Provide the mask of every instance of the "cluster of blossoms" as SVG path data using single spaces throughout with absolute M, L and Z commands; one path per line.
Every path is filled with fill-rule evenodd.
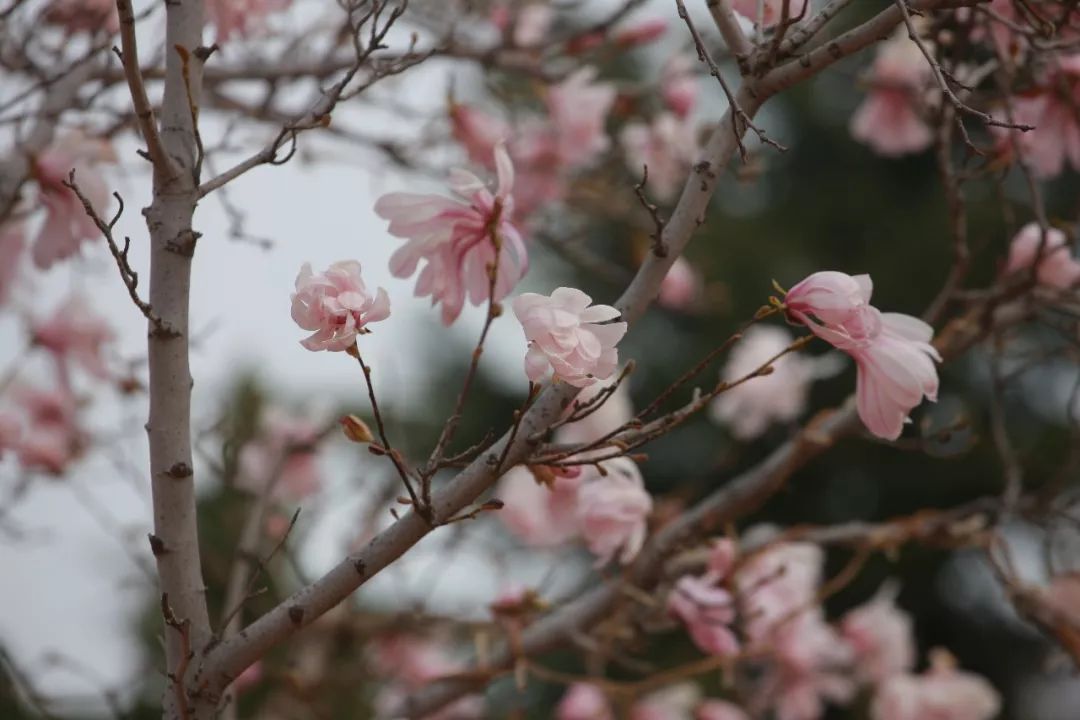
M 827 622 L 820 601 L 824 553 L 816 546 L 808 543 L 784 542 L 767 544 L 741 558 L 732 540 L 715 541 L 704 574 L 683 576 L 676 581 L 668 595 L 668 612 L 685 626 L 692 641 L 704 653 L 754 665 L 758 668 L 757 679 L 747 691 L 747 706 L 753 717 L 770 709 L 778 720 L 816 720 L 824 715 L 826 703 L 849 704 L 861 689 L 870 694 L 872 720 L 909 720 L 931 717 L 953 720 L 990 720 L 1001 706 L 996 692 L 981 678 L 958 670 L 937 656 L 928 672 L 914 675 L 916 657 L 910 617 L 896 606 L 887 591 L 847 613 L 835 627 Z M 747 537 L 761 533 L 752 528 Z
M 532 547 L 555 547 L 581 537 L 601 566 L 616 557 L 623 564 L 632 561 L 642 546 L 647 532 L 647 520 L 653 509 L 653 500 L 645 488 L 641 472 L 634 461 L 625 456 L 566 468 L 516 466 L 502 477 L 496 491 L 504 506 L 498 516 L 508 531 Z M 624 386 L 620 385 L 595 411 L 576 421 L 560 426 L 555 432 L 559 443 L 586 444 L 595 441 L 624 426 L 633 416 L 633 410 Z M 588 403 L 602 393 L 611 392 L 610 383 L 597 383 L 579 395 L 579 402 Z M 589 453 L 573 456 L 578 459 L 588 459 Z M 592 456 L 607 454 L 602 451 L 592 451 Z

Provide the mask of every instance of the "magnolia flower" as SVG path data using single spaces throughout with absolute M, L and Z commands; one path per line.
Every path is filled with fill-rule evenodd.
M 680 255 L 672 265 L 661 283 L 657 301 L 660 305 L 675 310 L 687 310 L 691 308 L 701 295 L 702 285 L 701 277 L 686 258 Z
M 620 563 L 626 564 L 632 561 L 643 546 L 647 529 L 647 518 L 653 507 L 652 498 L 645 489 L 640 471 L 633 461 L 625 457 L 619 457 L 603 462 L 605 474 L 583 483 L 578 492 L 577 517 L 581 533 L 592 553 L 597 556 L 596 566 L 601 566 L 611 561 L 616 554 Z
M 710 414 L 716 421 L 729 426 L 733 435 L 740 440 L 748 440 L 759 436 L 774 422 L 781 423 L 793 421 L 804 411 L 813 374 L 812 361 L 800 355 L 789 353 L 772 362 L 772 374 L 755 377 L 720 394 L 710 405 Z M 733 383 L 749 375 L 790 346 L 795 339 L 786 329 L 773 326 L 754 325 L 748 328 L 732 350 L 722 373 L 722 381 Z
M 241 448 L 238 459 L 237 487 L 255 495 L 265 492 L 270 485 L 273 498 L 285 504 L 295 504 L 316 493 L 322 484 L 315 448 L 320 434 L 320 427 L 309 419 L 291 415 L 275 407 L 266 413 L 260 434 Z
M 668 596 L 667 611 L 685 624 L 692 640 L 699 650 L 709 655 L 730 656 L 738 652 L 740 644 L 729 626 L 735 621 L 736 614 L 734 597 L 726 590 L 716 585 L 709 576 L 699 577 L 687 575 L 679 579 Z
M 597 155 L 608 149 L 610 141 L 605 129 L 606 120 L 617 95 L 614 86 L 609 83 L 595 82 L 597 70 L 590 66 L 586 66 L 573 73 L 562 82 L 549 88 L 545 100 L 549 115 L 557 140 L 558 156 L 563 163 L 571 167 L 578 167 L 591 163 Z
M 433 304 L 442 303 L 442 322 L 448 326 L 460 315 L 466 296 L 473 305 L 479 305 L 488 300 L 499 301 L 508 294 L 527 271 L 527 253 L 522 237 L 512 222 L 514 169 L 503 145 L 498 145 L 494 152 L 498 181 L 497 192 L 493 195 L 475 175 L 461 169 L 451 172 L 450 187 L 462 199 L 452 199 L 430 194 L 394 193 L 384 195 L 375 203 L 375 211 L 381 217 L 390 221 L 389 233 L 408 241 L 391 256 L 390 269 L 395 277 L 407 278 L 415 272 L 420 261 L 426 261 L 417 281 L 415 293 L 419 296 L 431 295 Z M 489 276 L 488 266 L 496 265 L 494 283 Z
M 841 634 L 854 653 L 856 674 L 865 681 L 879 684 L 894 675 L 910 671 L 915 664 L 915 650 L 911 618 L 907 613 L 898 608 L 890 594 L 883 594 L 848 612 L 841 622 Z
M 761 26 L 768 28 L 776 25 L 783 20 L 783 9 L 785 0 L 734 0 L 732 7 L 735 12 L 754 23 L 759 21 L 759 4 L 761 7 Z M 793 21 L 799 19 L 805 14 L 807 0 L 789 0 L 787 21 Z
M 698 84 L 695 72 L 697 64 L 693 56 L 681 53 L 672 56 L 664 65 L 661 71 L 660 85 L 662 98 L 667 108 L 679 118 L 686 118 L 691 112 L 696 103 L 698 91 Z
M 524 331 L 528 344 L 528 349 L 525 359 L 525 371 L 531 382 L 538 382 L 552 368 L 556 378 L 575 386 L 583 388 L 610 377 L 616 370 L 618 362 L 617 344 L 627 330 L 627 322 L 608 322 L 620 316 L 619 310 L 607 305 L 591 305 L 591 298 L 582 291 L 572 288 L 559 287 L 549 296 L 526 292 L 513 300 L 513 310 Z
M 119 31 L 119 20 L 115 0 L 51 0 L 45 10 L 43 17 L 46 23 L 63 27 L 69 33 L 107 31 L 110 35 Z
M 6 225 L 0 225 L 0 306 L 7 302 L 19 273 L 19 261 L 25 249 L 25 237 L 22 225 L 18 223 L 13 223 Z
M 772 545 L 751 556 L 739 568 L 734 576 L 734 584 L 740 607 L 740 616 L 746 619 L 744 631 L 750 640 L 768 642 L 784 623 L 800 612 L 817 605 L 816 593 L 820 583 L 824 557 L 820 547 L 809 543 L 793 542 Z
M 547 547 L 558 545 L 578 535 L 578 523 L 576 515 L 578 489 L 581 484 L 580 474 L 575 477 L 561 476 L 553 473 L 549 483 L 541 483 L 531 470 L 523 466 L 515 466 L 500 479 L 496 494 L 503 503 L 503 508 L 497 515 L 507 530 L 530 546 Z
M 266 15 L 283 10 L 291 4 L 292 0 L 207 0 L 205 5 L 207 22 L 216 28 L 216 41 L 220 43 L 225 42 L 234 37 L 246 38 L 266 31 Z
M 999 695 L 987 681 L 979 676 L 955 669 L 953 659 L 937 653 L 932 659 L 932 669 L 921 675 L 902 674 L 892 676 L 881 685 L 873 700 L 871 707 L 871 720 L 925 720 L 930 717 L 936 720 L 990 720 L 998 715 L 1001 704 Z
M 1073 256 L 1066 234 L 1055 228 L 1047 228 L 1044 242 L 1042 228 L 1036 223 L 1032 222 L 1024 226 L 1012 240 L 1005 269 L 1005 273 L 1015 273 L 1028 268 L 1035 264 L 1038 257 L 1036 276 L 1039 283 L 1046 286 L 1064 290 L 1069 289 L 1080 283 L 1080 261 Z
M 895 156 L 919 152 L 929 147 L 934 142 L 931 130 L 919 113 L 921 95 L 932 77 L 930 66 L 916 43 L 902 33 L 879 45 L 870 78 L 871 89 L 867 97 L 852 116 L 850 127 L 852 135 L 858 140 L 867 144 L 880 155 Z
M 695 720 L 750 720 L 749 716 L 739 707 L 729 702 L 718 700 L 708 700 L 697 708 L 696 713 Z
M 1008 99 L 1012 110 L 1004 117 L 1015 123 L 1033 126 L 1032 130 L 1025 131 L 996 127 L 991 128 L 997 139 L 998 152 L 1005 158 L 1012 158 L 1015 146 L 1038 178 L 1051 178 L 1061 173 L 1067 160 L 1074 170 L 1080 170 L 1080 122 L 1077 118 L 1075 108 L 1080 99 L 1080 53 L 1057 58 L 1052 69 L 1034 92 Z
M 650 124 L 635 122 L 626 123 L 619 138 L 626 157 L 627 166 L 632 173 L 640 174 L 645 166 L 648 170 L 647 188 L 662 202 L 670 201 L 680 189 L 698 153 L 699 145 L 696 131 L 688 119 L 681 119 L 672 113 L 664 112 L 656 116 Z
M 606 696 L 597 686 L 589 683 L 579 682 L 572 684 L 557 706 L 555 716 L 556 720 L 614 720 L 614 714 Z
M 99 162 L 115 159 L 107 143 L 87 139 L 80 134 L 71 134 L 35 158 L 33 164 L 33 175 L 39 186 L 39 201 L 46 209 L 46 218 L 33 244 L 32 255 L 35 265 L 41 269 L 47 269 L 55 263 L 77 253 L 82 242 L 98 237 L 100 232 L 73 191 L 64 186 L 72 170 L 76 170 L 76 181 L 82 192 L 97 212 L 101 213 L 109 202 L 109 194 L 103 178 L 94 169 Z
M 102 347 L 115 338 L 112 329 L 104 318 L 94 313 L 87 299 L 73 294 L 59 306 L 49 318 L 34 325 L 32 331 L 34 342 L 49 351 L 59 362 L 73 361 L 97 378 L 107 379 L 109 374 L 102 356 Z
M 449 117 L 453 136 L 462 146 L 466 153 L 470 162 L 479 166 L 492 169 L 495 149 L 499 144 L 507 142 L 511 138 L 512 129 L 509 124 L 497 117 L 471 106 L 455 102 L 450 104 Z
M 815 334 L 851 356 L 857 365 L 856 399 L 859 416 L 871 433 L 893 441 L 899 436 L 911 410 L 920 403 L 923 397 L 935 402 L 938 388 L 938 378 L 934 361 L 941 361 L 940 356 L 931 343 L 933 328 L 917 318 L 902 314 L 881 312 L 869 304 L 873 286 L 868 275 L 852 276 L 836 272 L 817 272 L 793 287 L 786 296 L 785 304 L 791 317 L 804 324 Z
M 387 318 L 390 313 L 389 299 L 385 290 L 380 287 L 373 296 L 367 289 L 361 275 L 361 263 L 354 261 L 340 261 L 332 264 L 325 273 L 314 274 L 309 263 L 303 264 L 295 282 L 296 291 L 292 295 L 291 317 L 302 329 L 314 331 L 312 335 L 301 341 L 301 345 L 311 351 L 341 351 L 353 346 L 358 335 L 369 332 L 367 325 Z

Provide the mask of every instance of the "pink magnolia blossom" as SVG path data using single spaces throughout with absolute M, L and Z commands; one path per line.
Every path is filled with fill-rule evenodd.
M 702 288 L 702 281 L 700 276 L 688 260 L 683 256 L 679 256 L 672 265 L 661 284 L 657 300 L 660 305 L 671 309 L 684 311 L 690 309 L 701 296 Z
M 62 27 L 70 34 L 82 32 L 92 33 L 102 31 L 112 34 L 119 31 L 119 23 L 116 2 L 112 0 L 52 0 L 46 8 L 43 17 L 46 23 Z
M 700 147 L 696 131 L 688 119 L 681 119 L 671 112 L 659 113 L 648 125 L 638 122 L 627 123 L 619 137 L 626 159 L 627 166 L 631 172 L 640 175 L 644 166 L 648 168 L 648 188 L 660 201 L 665 202 L 672 200 L 685 181 L 690 168 L 696 158 Z
M 997 139 L 997 150 L 1004 159 L 1012 159 L 1016 148 L 1030 166 L 1033 173 L 1040 178 L 1051 178 L 1061 173 L 1067 161 L 1074 170 L 1080 170 L 1080 125 L 1074 108 L 1080 100 L 1080 53 L 1059 57 L 1037 86 L 1032 91 L 1010 99 L 1011 113 L 997 113 L 1018 124 L 1034 126 L 1034 130 L 1024 131 L 995 127 L 991 128 Z
M 207 23 L 216 28 L 216 41 L 221 44 L 235 37 L 245 38 L 266 32 L 266 18 L 269 14 L 283 10 L 291 5 L 292 0 L 207 0 L 205 7 Z
M 848 703 L 856 692 L 850 672 L 853 654 L 832 627 L 825 622 L 822 610 L 819 606 L 799 613 L 792 619 L 779 625 L 773 639 L 774 663 L 771 673 L 771 683 L 767 684 L 767 704 L 774 706 L 777 720 L 817 720 L 822 717 L 826 700 L 840 704 Z
M 1037 223 L 1032 222 L 1024 226 L 1012 240 L 1005 270 L 1006 273 L 1015 273 L 1031 267 L 1038 260 L 1036 276 L 1039 283 L 1046 286 L 1064 290 L 1069 289 L 1080 283 L 1080 261 L 1073 256 L 1068 239 L 1065 233 L 1055 228 L 1047 228 L 1044 244 L 1042 228 Z
M 550 120 L 555 132 L 558 156 L 563 163 L 571 167 L 579 167 L 590 163 L 610 146 L 610 140 L 605 129 L 606 120 L 617 94 L 614 86 L 609 83 L 596 81 L 597 70 L 589 65 L 573 73 L 562 82 L 549 88 L 545 100 Z
M 767 28 L 777 25 L 783 18 L 783 12 L 784 0 L 764 0 L 762 7 L 762 26 Z M 754 23 L 758 23 L 758 16 L 759 0 L 734 0 L 732 7 L 735 12 Z M 788 21 L 793 21 L 803 17 L 806 9 L 807 0 L 790 0 L 788 7 Z
M 554 9 L 546 3 L 531 3 L 520 9 L 517 14 L 513 34 L 514 43 L 521 47 L 531 47 L 541 44 L 547 36 L 555 15 Z
M 662 18 L 651 18 L 626 26 L 615 31 L 613 35 L 613 43 L 622 48 L 630 48 L 652 43 L 664 35 L 668 25 L 666 20 Z
M 880 686 L 871 705 L 871 720 L 990 720 L 998 715 L 1001 704 L 999 695 L 987 681 L 979 676 L 956 669 L 952 660 L 936 655 L 929 671 L 920 675 L 902 674 L 891 677 Z
M 501 143 L 509 142 L 512 134 L 512 127 L 501 118 L 469 105 L 454 102 L 449 105 L 449 118 L 454 139 L 462 145 L 471 163 L 489 169 L 494 169 L 493 164 L 495 148 Z
M 703 653 L 720 656 L 731 656 L 739 651 L 739 642 L 730 627 L 736 618 L 735 600 L 727 590 L 717 585 L 707 576 L 699 577 L 687 575 L 678 580 L 668 596 L 667 605 L 668 612 L 684 623 L 694 643 Z
M 37 268 L 47 269 L 56 262 L 76 254 L 83 242 L 99 237 L 100 232 L 73 191 L 63 185 L 72 170 L 76 171 L 76 183 L 98 213 L 104 213 L 109 201 L 109 192 L 104 180 L 94 167 L 101 162 L 114 159 L 111 149 L 106 143 L 88 139 L 81 135 L 72 133 L 36 157 L 33 163 L 33 174 L 39 186 L 39 202 L 46 208 L 46 218 L 33 244 L 32 257 Z
M 628 720 L 693 720 L 693 710 L 700 698 L 701 693 L 697 685 L 691 682 L 684 682 L 652 693 L 637 701 L 631 709 Z
M 76 400 L 67 389 L 45 390 L 29 387 L 18 387 L 13 394 L 16 403 L 26 418 L 26 424 L 14 449 L 19 461 L 25 469 L 42 471 L 57 475 L 61 475 L 82 451 L 85 438 L 76 423 Z
M 607 305 L 591 305 L 591 298 L 579 289 L 560 287 L 549 296 L 532 293 L 523 294 L 513 300 L 513 312 L 523 328 L 528 344 L 525 360 L 526 373 L 531 382 L 538 382 L 545 376 L 549 367 L 554 370 L 555 378 L 575 386 L 583 388 L 610 377 L 616 370 L 618 362 L 617 345 L 627 330 L 627 322 L 608 322 L 620 316 L 619 310 Z
M 97 378 L 108 379 L 109 373 L 102 356 L 103 346 L 115 339 L 113 330 L 104 318 L 94 313 L 87 299 L 73 294 L 59 306 L 49 318 L 34 325 L 32 329 L 34 343 L 47 349 L 60 362 L 72 361 Z
M 614 714 L 606 696 L 600 688 L 590 683 L 579 682 L 572 685 L 560 701 L 556 709 L 555 720 L 614 720 Z
M 877 153 L 892 157 L 923 151 L 933 143 L 932 131 L 919 113 L 921 97 L 932 77 L 932 71 L 917 44 L 904 34 L 899 34 L 879 45 L 870 78 L 871 88 L 869 94 L 851 118 L 850 132 L 858 140 L 869 145 Z
M 600 475 L 583 483 L 578 491 L 577 516 L 581 533 L 591 552 L 597 556 L 596 566 L 607 564 L 617 555 L 620 563 L 626 564 L 632 561 L 643 546 L 647 530 L 647 519 L 653 508 L 652 498 L 646 490 L 639 469 L 633 461 L 625 457 L 618 457 L 604 462 L 605 475 Z
M 740 440 L 750 440 L 762 434 L 771 424 L 794 421 L 805 409 L 813 371 L 811 361 L 800 355 L 788 353 L 772 363 L 773 370 L 771 374 L 753 378 L 722 393 L 714 400 L 710 408 L 710 414 L 716 421 L 729 426 L 733 435 Z M 786 329 L 774 326 L 754 325 L 747 329 L 731 352 L 722 374 L 723 381 L 733 383 L 749 375 L 789 346 L 795 339 Z
M 355 261 L 340 261 L 332 264 L 325 273 L 313 273 L 310 263 L 304 263 L 295 281 L 295 291 L 291 296 L 293 320 L 303 329 L 314 332 L 300 344 L 310 351 L 343 351 L 354 345 L 358 335 L 369 332 L 367 325 L 387 318 L 390 313 L 389 297 L 382 287 L 373 294 L 369 292 L 362 278 L 360 262 Z
M 237 487 L 251 493 L 260 495 L 271 484 L 273 498 L 287 504 L 295 504 L 315 494 L 321 486 L 322 480 L 315 449 L 320 433 L 319 425 L 307 418 L 291 415 L 280 409 L 272 408 L 266 414 L 260 434 L 241 449 L 238 459 Z
M 451 173 L 450 187 L 460 199 L 452 199 L 430 194 L 394 193 L 384 195 L 375 203 L 375 211 L 381 217 L 390 221 L 389 234 L 408 241 L 391 256 L 390 269 L 395 277 L 407 278 L 415 272 L 421 259 L 426 263 L 419 276 L 415 291 L 418 296 L 431 296 L 433 304 L 442 303 L 442 322 L 448 326 L 459 316 L 466 298 L 474 305 L 503 299 L 526 273 L 528 264 L 526 247 L 518 230 L 512 222 L 514 169 L 504 147 L 500 144 L 494 151 L 498 180 L 498 189 L 493 195 L 476 176 L 464 170 L 456 170 Z M 494 293 L 488 271 L 488 265 L 496 265 Z
M 19 261 L 25 249 L 26 243 L 23 227 L 18 222 L 0 226 L 0 306 L 6 303 L 17 280 L 19 273 Z
M 741 617 L 745 618 L 745 632 L 749 639 L 768 643 L 783 624 L 799 613 L 816 606 L 816 595 L 821 579 L 824 557 L 820 547 L 809 543 L 790 542 L 771 545 L 751 556 L 739 567 L 734 576 L 734 586 L 737 592 Z
M 698 84 L 696 75 L 697 63 L 692 56 L 685 54 L 678 54 L 671 57 L 664 65 L 661 71 L 661 95 L 666 107 L 680 119 L 686 118 L 691 112 L 696 104 L 698 92 Z
M 708 700 L 697 708 L 696 713 L 695 720 L 751 720 L 747 713 L 736 705 L 722 700 Z
M 509 532 L 530 546 L 547 547 L 559 545 L 578 535 L 578 524 L 576 513 L 578 488 L 581 484 L 581 477 L 562 477 L 555 475 L 548 486 L 539 482 L 533 472 L 524 466 L 515 466 L 501 478 L 495 494 L 504 504 L 497 516 Z
M 883 594 L 847 613 L 841 623 L 841 635 L 854 652 L 856 673 L 862 680 L 873 683 L 880 683 L 894 675 L 910 671 L 914 666 L 916 654 L 911 617 L 896 606 L 890 594 Z
M 938 377 L 934 361 L 940 361 L 940 356 L 931 343 L 933 328 L 917 318 L 899 313 L 883 313 L 869 304 L 873 286 L 868 275 L 850 276 L 842 273 L 826 271 L 813 274 L 792 288 L 785 299 L 789 315 L 805 325 L 815 334 L 851 356 L 857 365 L 856 399 L 859 416 L 871 433 L 893 441 L 899 436 L 911 410 L 925 398 L 935 402 L 938 388 Z

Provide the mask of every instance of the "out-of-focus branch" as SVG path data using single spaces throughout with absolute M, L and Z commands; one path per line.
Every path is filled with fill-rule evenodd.
M 163 177 L 171 177 L 176 170 L 161 141 L 151 104 L 147 95 L 139 64 L 135 27 L 135 20 L 131 0 L 117 0 L 122 50 L 115 50 L 121 61 L 128 87 L 131 95 L 133 108 L 140 131 L 147 145 L 147 153 L 156 173 L 161 173 Z

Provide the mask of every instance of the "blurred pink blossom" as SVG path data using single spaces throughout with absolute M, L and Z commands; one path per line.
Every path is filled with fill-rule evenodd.
M 84 435 L 76 423 L 76 400 L 63 386 L 52 391 L 20 385 L 13 393 L 14 400 L 24 416 L 26 423 L 15 448 L 20 463 L 25 469 L 42 471 L 57 475 L 62 474 L 81 452 L 85 441 Z
M 856 139 L 867 144 L 877 153 L 887 156 L 896 156 L 923 151 L 933 143 L 932 132 L 919 113 L 922 96 L 932 78 L 931 68 L 915 42 L 903 32 L 878 45 L 877 56 L 871 70 L 869 94 L 851 118 L 851 132 Z
M 115 159 L 111 149 L 104 141 L 91 140 L 79 133 L 71 133 L 33 159 L 33 175 L 39 186 L 38 200 L 46 208 L 46 218 L 33 244 L 32 255 L 35 265 L 41 269 L 47 269 L 55 263 L 77 253 L 82 242 L 100 237 L 100 232 L 73 191 L 63 185 L 72 170 L 76 171 L 75 179 L 80 189 L 98 213 L 104 213 L 109 202 L 109 192 L 104 180 L 95 168 L 99 163 Z
M 21 424 L 16 416 L 8 412 L 0 411 L 0 459 L 4 456 L 8 450 L 12 450 L 17 449 L 22 432 L 22 428 Z
M 662 282 L 657 299 L 659 304 L 670 309 L 684 311 L 692 308 L 699 298 L 702 290 L 702 281 L 700 276 L 688 260 L 683 256 L 679 256 L 672 265 Z
M 259 435 L 244 445 L 239 454 L 236 486 L 252 494 L 262 494 L 271 483 L 273 497 L 282 503 L 295 504 L 318 492 L 322 483 L 315 447 L 319 439 L 320 429 L 316 423 L 304 417 L 292 415 L 279 408 L 272 408 L 266 412 Z
M 522 294 L 513 300 L 513 312 L 523 328 L 528 344 L 524 367 L 531 382 L 539 382 L 547 373 L 549 367 L 554 370 L 556 379 L 583 388 L 610 377 L 616 370 L 618 362 L 617 344 L 627 330 L 626 322 L 608 322 L 620 316 L 619 310 L 607 305 L 591 305 L 591 298 L 579 289 L 560 287 L 549 296 L 532 293 Z
M 739 567 L 734 576 L 734 584 L 740 607 L 740 616 L 745 619 L 744 629 L 748 638 L 756 642 L 768 642 L 783 623 L 796 615 L 817 605 L 816 593 L 820 583 L 824 557 L 820 547 L 809 543 L 787 542 L 769 546 L 751 556 Z
M 26 246 L 24 230 L 21 224 L 13 222 L 9 224 L 0 226 L 0 306 L 6 303 L 18 278 L 19 272 L 19 262 Z
M 113 330 L 103 317 L 95 314 L 87 298 L 77 295 L 71 295 L 55 309 L 50 317 L 33 325 L 32 332 L 34 343 L 48 350 L 60 362 L 72 361 L 97 378 L 106 379 L 110 376 L 102 355 L 103 346 L 115 339 Z
M 1010 98 L 1011 113 L 998 112 L 997 117 L 1019 124 L 1034 126 L 1034 130 L 1024 131 L 995 127 L 991 128 L 997 139 L 997 148 L 1002 157 L 1012 159 L 1014 152 L 1014 144 L 1038 178 L 1051 178 L 1061 173 L 1067 160 L 1074 170 L 1080 170 L 1080 125 L 1074 108 L 1080 100 L 1080 54 L 1059 57 L 1039 85 L 1033 91 Z
M 731 594 L 706 575 L 701 577 L 686 575 L 677 581 L 668 596 L 667 611 L 684 623 L 694 643 L 703 653 L 720 656 L 731 656 L 739 651 L 739 642 L 730 627 L 736 618 L 735 601 Z
M 722 700 L 707 700 L 696 709 L 695 720 L 751 720 L 747 713 L 736 705 Z
M 866 682 L 879 683 L 894 675 L 910 671 L 914 667 L 916 651 L 911 618 L 907 613 L 897 607 L 892 596 L 887 592 L 848 612 L 841 621 L 841 635 L 854 652 L 856 674 Z
M 555 11 L 549 4 L 537 2 L 526 5 L 518 11 L 513 33 L 513 39 L 516 45 L 523 47 L 531 47 L 541 44 L 547 36 L 555 15 Z
M 667 108 L 680 119 L 686 118 L 692 111 L 697 101 L 698 89 L 698 83 L 696 73 L 697 63 L 694 57 L 683 52 L 672 56 L 664 65 L 661 71 L 660 85 L 662 98 Z
M 452 659 L 444 647 L 432 640 L 402 634 L 378 637 L 372 644 L 372 660 L 375 670 L 386 680 L 380 686 L 375 701 L 378 718 L 396 718 L 401 716 L 393 712 L 409 694 L 425 686 L 440 677 L 459 672 L 462 668 L 461 664 Z M 474 695 L 464 697 L 434 714 L 426 716 L 422 720 L 468 720 L 482 717 L 483 700 Z
M 579 682 L 572 684 L 557 706 L 555 720 L 614 720 L 614 714 L 606 696 L 601 689 L 592 683 Z
M 264 674 L 263 669 L 263 662 L 258 660 L 249 666 L 237 676 L 230 686 L 231 690 L 238 694 L 242 693 L 257 685 L 262 679 Z
M 783 18 L 784 0 L 762 0 L 762 26 L 767 28 L 777 25 Z M 734 0 L 732 6 L 735 12 L 754 23 L 758 23 L 758 12 L 760 0 Z M 788 21 L 799 19 L 803 16 L 806 10 L 807 0 L 790 0 L 788 7 Z
M 286 9 L 292 4 L 292 0 L 205 0 L 206 22 L 216 28 L 215 42 L 222 43 L 236 37 L 245 38 L 264 33 L 266 29 L 266 15 Z
M 789 353 L 772 362 L 773 372 L 767 375 L 755 377 L 720 394 L 711 404 L 710 413 L 715 420 L 730 427 L 732 434 L 740 440 L 749 440 L 761 435 L 773 423 L 782 423 L 794 421 L 805 410 L 810 384 L 813 374 L 811 361 L 797 353 Z M 753 325 L 745 331 L 742 338 L 732 349 L 721 376 L 723 381 L 733 383 L 749 375 L 786 348 L 795 340 L 785 328 L 765 325 Z
M 999 695 L 991 685 L 982 677 L 956 669 L 951 659 L 938 654 L 934 659 L 930 670 L 920 675 L 902 674 L 893 676 L 880 686 L 873 700 L 870 713 L 872 720 L 989 720 L 997 716 L 1001 705 Z
M 406 278 L 415 273 L 421 259 L 426 263 L 418 278 L 415 293 L 419 296 L 431 295 L 433 304 L 442 303 L 442 322 L 448 326 L 460 315 L 466 296 L 473 305 L 480 305 L 489 299 L 496 301 L 503 299 L 526 273 L 528 266 L 527 250 L 519 231 L 512 222 L 514 169 L 503 145 L 498 145 L 494 152 L 498 181 L 497 191 L 493 195 L 478 177 L 462 169 L 451 172 L 450 187 L 460 200 L 429 194 L 389 193 L 376 200 L 375 211 L 379 216 L 390 221 L 389 230 L 391 235 L 408 241 L 391 256 L 390 269 L 395 277 Z M 498 260 L 493 294 L 487 268 Z
M 106 31 L 111 34 L 119 31 L 119 20 L 115 0 L 51 0 L 46 8 L 43 18 L 46 23 L 63 27 L 69 33 Z
M 578 523 L 576 515 L 578 489 L 581 483 L 580 477 L 566 477 L 554 476 L 549 484 L 542 484 L 526 466 L 515 466 L 500 479 L 495 495 L 505 504 L 497 515 L 507 530 L 530 546 L 547 547 L 559 545 L 578 535 Z
M 469 105 L 454 102 L 450 104 L 449 115 L 453 136 L 465 150 L 470 162 L 486 169 L 493 169 L 495 148 L 500 143 L 509 141 L 512 134 L 512 127 L 501 118 Z
M 612 38 L 614 43 L 618 46 L 624 48 L 630 48 L 652 43 L 664 35 L 667 29 L 667 21 L 662 18 L 653 18 L 633 23 L 614 31 Z
M 560 83 L 549 87 L 545 99 L 551 124 L 554 129 L 557 145 L 557 154 L 563 164 L 574 168 L 589 164 L 611 145 L 605 127 L 606 121 L 617 94 L 614 86 L 608 82 L 596 82 L 597 70 L 589 65 L 576 71 Z
M 596 566 L 605 565 L 617 556 L 622 565 L 632 561 L 643 546 L 647 531 L 647 519 L 653 508 L 653 501 L 646 489 L 639 469 L 634 461 L 626 457 L 616 457 L 603 463 L 605 476 L 597 472 L 595 478 L 583 482 L 578 491 L 577 516 L 581 533 L 592 553 L 597 556 Z
M 314 333 L 301 341 L 301 345 L 310 351 L 344 351 L 355 344 L 357 336 L 369 332 L 367 325 L 387 318 L 390 314 L 389 297 L 382 287 L 373 294 L 369 292 L 362 278 L 360 262 L 355 261 L 341 261 L 331 264 L 326 272 L 314 274 L 309 262 L 303 264 L 295 282 L 295 291 L 291 296 L 292 307 L 291 312 L 292 318 L 301 328 Z
M 767 685 L 767 703 L 774 706 L 777 720 L 819 720 L 824 713 L 824 702 L 829 701 L 843 705 L 851 700 L 855 692 L 855 684 L 851 677 L 852 652 L 832 627 L 825 622 L 821 606 L 799 612 L 794 618 L 779 625 L 773 639 L 774 663 L 771 672 L 771 683 Z
M 628 169 L 638 177 L 643 171 L 643 166 L 648 168 L 647 188 L 662 202 L 669 202 L 682 187 L 699 150 L 699 143 L 695 129 L 688 119 L 681 119 L 673 113 L 663 112 L 656 116 L 651 123 L 629 122 L 623 128 L 620 138 Z
M 1005 273 L 1014 273 L 1031 267 L 1039 257 L 1036 276 L 1039 283 L 1046 286 L 1064 290 L 1069 289 L 1080 283 L 1080 261 L 1073 256 L 1067 235 L 1061 230 L 1048 227 L 1044 244 L 1042 230 L 1038 223 L 1032 222 L 1024 226 L 1012 240 L 1005 269 Z
M 785 302 L 790 316 L 806 325 L 813 333 L 852 356 L 857 366 L 856 394 L 858 414 L 869 431 L 880 437 L 894 441 L 899 436 L 911 410 L 925 398 L 935 402 L 938 388 L 938 377 L 934 361 L 941 361 L 940 355 L 931 344 L 933 329 L 919 318 L 897 313 L 882 313 L 869 304 L 873 286 L 868 275 L 851 276 L 835 272 L 817 272 L 788 291 Z

